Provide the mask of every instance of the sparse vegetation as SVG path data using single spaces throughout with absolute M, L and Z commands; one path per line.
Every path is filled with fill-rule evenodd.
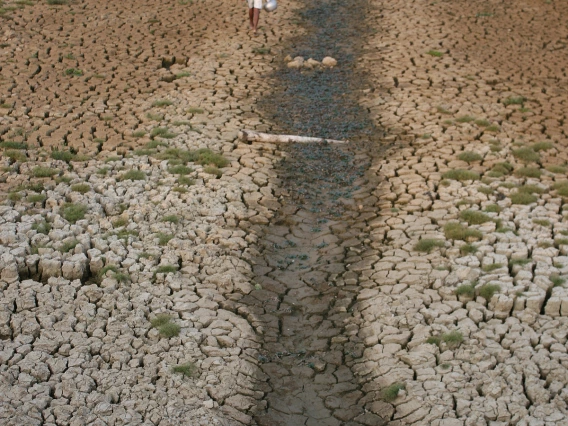
M 50 167 L 37 166 L 32 169 L 32 176 L 40 178 L 51 177 L 60 173 L 61 172 L 57 169 L 50 168 Z
M 459 346 L 463 341 L 464 339 L 463 335 L 460 331 L 456 330 L 447 333 L 445 333 L 441 336 L 441 340 L 445 343 L 450 347 L 454 348 Z
M 146 134 L 147 133 L 143 130 L 141 130 L 139 131 L 133 132 L 132 135 L 133 137 L 138 138 L 144 137 Z
M 518 191 L 510 195 L 510 197 L 512 204 L 522 205 L 526 205 L 534 203 L 537 201 L 537 197 L 529 193 L 526 193 Z
M 19 150 L 5 150 L 3 155 L 7 157 L 14 162 L 18 162 L 22 163 L 27 161 L 27 157 L 25 151 Z
M 442 57 L 443 55 L 443 53 L 439 51 L 435 50 L 430 50 L 427 52 L 425 52 L 429 55 L 435 57 Z
M 187 110 L 188 115 L 189 114 L 203 114 L 204 112 L 204 110 L 202 108 L 192 107 Z
M 565 283 L 566 279 L 557 275 L 551 275 L 549 278 L 552 283 L 553 283 L 553 287 L 557 287 L 561 286 Z
M 475 124 L 481 127 L 488 127 L 492 124 L 486 119 L 477 119 L 476 121 L 475 119 Z
M 47 4 L 50 5 L 64 5 L 68 4 L 68 0 L 47 0 Z
M 214 166 L 207 166 L 202 170 L 206 173 L 214 175 L 218 178 L 220 178 L 221 177 L 223 172 L 218 168 Z
M 445 179 L 450 179 L 459 181 L 478 180 L 480 179 L 480 175 L 476 172 L 468 170 L 460 169 L 452 170 L 445 172 L 441 177 Z
M 552 188 L 556 191 L 559 196 L 564 197 L 568 197 L 568 181 L 562 181 L 554 184 Z
M 460 254 L 463 256 L 473 254 L 477 252 L 477 247 L 472 244 L 465 244 L 461 246 L 460 247 Z
M 415 252 L 416 251 L 429 253 L 435 248 L 440 247 L 444 247 L 444 241 L 436 239 L 421 239 L 414 247 Z
M 164 107 L 173 105 L 173 102 L 169 100 L 157 100 L 152 103 L 152 107 Z
M 492 221 L 492 219 L 484 213 L 479 211 L 473 210 L 465 210 L 459 213 L 460 218 L 465 221 L 470 225 L 474 225 L 481 224 Z
M 538 152 L 534 151 L 532 148 L 528 147 L 522 147 L 520 148 L 512 151 L 513 156 L 518 159 L 526 163 L 533 162 L 537 162 L 540 160 L 540 156 Z
M 470 163 L 480 161 L 484 158 L 479 154 L 474 152 L 468 151 L 459 154 L 458 159 L 465 162 Z
M 395 383 L 383 389 L 381 393 L 383 399 L 388 402 L 394 401 L 398 396 L 400 392 L 400 391 L 406 389 L 405 384 L 401 383 Z
M 152 129 L 151 133 L 151 137 L 153 138 L 158 137 L 166 139 L 171 139 L 177 136 L 175 133 L 170 132 L 167 128 L 161 127 L 157 127 Z
M 541 176 L 541 171 L 539 168 L 531 167 L 524 167 L 514 171 L 515 176 L 519 177 L 540 178 Z
M 164 222 L 175 223 L 176 225 L 179 221 L 179 220 L 178 216 L 174 215 L 167 215 L 169 216 L 165 216 L 162 220 Z
M 167 244 L 168 244 L 169 241 L 175 237 L 173 235 L 160 232 L 157 235 L 159 241 L 159 245 L 163 246 Z
M 195 183 L 194 179 L 192 179 L 186 176 L 180 176 L 178 179 L 178 184 L 181 185 L 185 185 L 190 186 L 195 184 Z
M 50 153 L 52 159 L 68 162 L 74 160 L 75 156 L 74 152 L 68 151 L 63 151 L 55 150 Z
M 484 272 L 490 272 L 494 271 L 503 267 L 504 265 L 500 263 L 495 263 L 491 264 L 488 264 L 483 266 L 482 269 Z
M 80 243 L 78 240 L 74 239 L 67 241 L 62 244 L 60 250 L 62 253 L 66 253 L 74 249 Z
M 180 175 L 187 175 L 195 171 L 191 168 L 183 165 L 176 165 L 178 166 L 170 167 L 168 170 L 170 173 Z
M 71 190 L 83 194 L 87 193 L 91 189 L 90 185 L 89 185 L 85 183 L 80 183 L 82 184 L 76 184 L 71 186 Z
M 28 194 L 27 200 L 31 203 L 43 203 L 46 199 L 47 198 L 45 194 L 30 194 L 29 196 Z
M 525 98 L 521 96 L 517 97 L 509 97 L 502 101 L 504 102 L 502 102 L 505 106 L 514 105 L 523 105 L 526 100 L 526 98 Z
M 153 121 L 162 121 L 164 118 L 164 114 L 159 114 L 161 113 L 156 114 L 149 112 L 146 115 L 147 118 Z
M 99 168 L 96 173 L 99 175 L 104 176 L 108 173 L 109 169 L 106 167 L 102 167 L 104 168 Z
M 565 166 L 557 165 L 550 165 L 545 168 L 550 172 L 556 174 L 565 174 L 567 170 Z
M 121 181 L 128 180 L 136 181 L 140 180 L 144 180 L 146 179 L 146 175 L 143 171 L 134 169 L 132 169 L 122 175 L 120 178 Z
M 464 284 L 460 286 L 455 290 L 455 294 L 458 296 L 464 296 L 472 298 L 475 296 L 475 284 L 471 283 L 473 284 Z
M 501 290 L 501 286 L 497 284 L 487 283 L 480 287 L 478 292 L 479 296 L 483 297 L 485 300 L 490 301 L 494 294 L 495 294 Z
M 122 227 L 128 225 L 129 222 L 127 218 L 121 217 L 120 217 L 111 222 L 114 228 L 117 228 Z
M 535 152 L 544 151 L 551 149 L 554 147 L 553 143 L 544 141 L 545 142 L 538 142 L 532 145 L 532 147 L 531 147 Z
M 175 78 L 177 79 L 181 79 L 182 78 L 191 76 L 191 73 L 186 71 L 182 71 L 182 72 L 175 74 Z
M 460 240 L 468 241 L 471 240 L 478 240 L 482 239 L 483 235 L 480 231 L 475 229 L 471 229 L 465 226 L 458 222 L 450 222 L 445 225 L 444 230 L 445 235 L 447 239 Z
M 551 224 L 550 221 L 542 219 L 533 219 L 533 223 L 534 223 L 541 226 L 546 227 L 550 227 Z
M 13 191 L 8 194 L 8 199 L 13 202 L 21 201 L 22 195 L 18 192 Z
M 442 114 L 446 114 L 448 115 L 452 114 L 452 112 L 442 106 L 437 106 L 437 111 Z
M 169 273 L 174 273 L 178 271 L 178 266 L 174 265 L 160 265 L 155 272 L 155 274 L 162 273 L 166 274 Z
M 65 74 L 69 76 L 81 76 L 83 75 L 83 71 L 79 69 L 75 68 L 70 68 L 65 70 Z M 57 1 L 55 0 L 47 0 L 50 1 Z
M 169 338 L 173 337 L 178 336 L 181 328 L 178 324 L 172 323 L 172 319 L 169 315 L 165 314 L 160 314 L 151 320 L 152 327 L 157 328 L 161 336 L 164 337 Z
M 469 123 L 475 121 L 475 117 L 470 116 L 468 115 L 464 115 L 466 116 L 461 116 L 456 119 L 456 122 L 461 123 Z
M 482 193 L 486 195 L 492 195 L 495 191 L 494 189 L 488 186 L 482 186 L 477 188 L 478 192 Z
M 195 364 L 193 363 L 190 362 L 172 367 L 172 372 L 177 373 L 179 373 L 186 377 L 193 377 L 196 372 L 197 368 Z
M 532 262 L 531 259 L 511 259 L 509 262 L 509 267 L 514 267 L 512 266 L 518 265 L 523 266 L 528 264 Z
M 28 148 L 26 144 L 25 143 L 10 141 L 3 141 L 5 142 L 0 142 L 0 148 L 5 149 L 24 150 Z
M 74 224 L 79 220 L 83 220 L 87 211 L 87 205 L 69 203 L 65 203 L 62 207 L 61 213 L 64 218 L 69 222 Z

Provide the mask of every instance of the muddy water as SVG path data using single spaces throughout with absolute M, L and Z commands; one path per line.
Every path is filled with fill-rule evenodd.
M 278 89 L 262 102 L 265 116 L 272 117 L 279 132 L 352 140 L 348 148 L 328 145 L 293 145 L 285 149 L 285 158 L 277 169 L 280 185 L 277 191 L 282 207 L 265 230 L 260 248 L 261 256 L 254 260 L 257 290 L 242 301 L 256 314 L 263 336 L 260 359 L 266 385 L 263 390 L 266 409 L 254 417 L 259 425 L 274 426 L 374 425 L 385 424 L 381 418 L 363 410 L 364 392 L 350 369 L 362 357 L 363 347 L 357 336 L 358 319 L 353 310 L 359 289 L 357 274 L 348 270 L 348 265 L 356 261 L 363 248 L 364 232 L 357 226 L 358 206 L 352 197 L 367 183 L 363 176 L 369 165 L 368 151 L 376 148 L 380 135 L 364 109 L 357 103 L 358 92 L 365 87 L 365 76 L 356 70 L 355 66 L 365 32 L 360 26 L 360 15 L 368 6 L 366 0 L 347 2 L 336 0 L 309 1 L 299 13 L 299 19 L 308 31 L 303 37 L 293 40 L 287 50 L 291 55 L 320 60 L 325 56 L 334 56 L 340 65 L 332 70 L 301 71 L 282 68 L 272 76 Z

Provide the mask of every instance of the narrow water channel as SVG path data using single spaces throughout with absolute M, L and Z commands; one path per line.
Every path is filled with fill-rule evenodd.
M 360 15 L 368 7 L 367 0 L 313 0 L 305 3 L 305 8 L 299 12 L 299 18 L 308 33 L 291 41 L 288 50 L 292 55 L 319 60 L 328 55 L 338 59 L 338 67 L 309 71 L 289 70 L 285 65 L 272 76 L 275 82 L 276 91 L 261 102 L 266 117 L 272 117 L 278 132 L 350 140 L 351 144 L 346 147 L 327 145 L 293 145 L 285 148 L 284 159 L 276 170 L 281 183 L 276 194 L 282 206 L 265 230 L 259 249 L 261 255 L 253 261 L 257 291 L 240 301 L 251 306 L 261 324 L 263 340 L 259 359 L 266 381 L 265 396 L 266 410 L 256 415 L 255 420 L 260 426 L 299 426 L 384 425 L 382 418 L 363 411 L 364 392 L 350 368 L 362 355 L 364 346 L 357 336 L 357 318 L 352 309 L 359 291 L 357 274 L 348 270 L 348 265 L 363 249 L 361 230 L 356 226 L 357 206 L 352 197 L 366 181 L 363 176 L 371 161 L 367 151 L 377 144 L 380 135 L 367 113 L 357 102 L 360 90 L 367 87 L 365 76 L 355 66 L 366 32 Z

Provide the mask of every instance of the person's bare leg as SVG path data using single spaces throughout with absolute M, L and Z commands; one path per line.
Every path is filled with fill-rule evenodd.
M 258 23 L 259 21 L 260 9 L 254 8 L 253 11 L 253 22 L 252 20 L 253 27 L 253 31 L 255 35 L 257 32 Z
M 249 16 L 250 28 L 253 29 L 255 28 L 253 23 L 254 13 L 255 9 L 253 8 L 249 8 Z

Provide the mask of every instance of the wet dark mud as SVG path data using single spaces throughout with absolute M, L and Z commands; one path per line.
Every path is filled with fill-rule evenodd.
M 377 152 L 382 132 L 374 126 L 367 112 L 358 102 L 360 91 L 368 87 L 365 76 L 356 66 L 367 30 L 361 27 L 360 12 L 368 8 L 367 1 L 316 0 L 307 3 L 298 15 L 307 33 L 292 41 L 287 51 L 290 55 L 320 60 L 327 55 L 338 59 L 338 66 L 332 69 L 310 70 L 290 70 L 284 65 L 272 75 L 275 91 L 261 102 L 264 116 L 273 118 L 275 132 L 349 140 L 349 145 L 317 144 L 299 144 L 283 147 L 283 159 L 276 169 L 280 186 L 274 191 L 282 206 L 268 225 L 264 227 L 259 250 L 261 255 L 253 261 L 256 290 L 241 300 L 249 312 L 254 312 L 262 338 L 259 359 L 265 377 L 264 402 L 267 408 L 254 417 L 259 425 L 273 426 L 382 425 L 386 420 L 364 410 L 365 394 L 352 371 L 352 366 L 362 358 L 364 346 L 357 335 L 359 317 L 354 310 L 359 289 L 357 273 L 349 271 L 349 264 L 357 261 L 363 248 L 364 230 L 357 223 L 361 207 L 354 197 L 368 183 L 364 176 L 370 165 L 370 151 Z

